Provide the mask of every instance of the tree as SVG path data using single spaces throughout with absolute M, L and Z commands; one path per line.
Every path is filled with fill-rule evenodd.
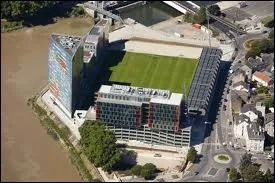
M 195 22 L 194 23 L 204 24 L 204 23 L 206 20 L 206 11 L 205 13 L 206 9 L 205 7 L 201 7 L 196 13 L 194 17 Z
M 141 173 L 140 171 L 140 175 L 146 179 L 150 178 L 153 174 L 157 172 L 157 169 L 155 165 L 151 163 L 146 163 L 142 168 Z
M 229 173 L 229 178 L 231 182 L 233 182 L 237 181 L 238 177 L 238 173 L 236 168 L 232 167 L 231 166 Z
M 251 159 L 252 155 L 247 153 L 246 153 L 241 157 L 241 161 L 240 164 L 239 169 L 241 173 L 242 176 L 244 171 L 249 165 L 253 164 L 252 163 L 252 160 Z
M 73 16 L 77 16 L 75 17 L 79 16 L 84 15 L 84 9 L 82 7 L 76 6 L 77 7 L 73 7 L 71 12 L 70 15 Z
M 270 169 L 268 168 L 264 175 L 264 182 L 274 182 L 274 174 L 272 174 Z
M 187 157 L 187 161 L 193 162 L 194 163 L 197 158 L 197 151 L 194 147 L 190 147 L 189 151 L 188 149 Z
M 209 13 L 213 15 L 218 16 L 221 14 L 220 9 L 220 7 L 219 6 L 215 4 L 216 5 L 212 5 L 209 7 L 208 8 Z
M 89 121 L 85 121 L 85 122 L 79 129 L 81 137 L 81 141 L 80 142 L 83 147 L 83 150 L 89 160 L 96 166 L 102 166 L 103 170 L 107 170 L 107 171 L 111 170 L 112 167 L 121 160 L 121 156 L 119 151 L 116 145 L 116 140 L 114 134 L 110 131 L 105 129 L 99 122 Z
M 192 23 L 193 19 L 193 15 L 189 12 L 186 12 L 185 16 L 184 14 L 184 21 L 188 23 Z
M 130 171 L 131 171 L 131 173 L 137 176 L 140 176 L 141 174 L 142 166 L 140 165 L 136 165 L 132 167 Z

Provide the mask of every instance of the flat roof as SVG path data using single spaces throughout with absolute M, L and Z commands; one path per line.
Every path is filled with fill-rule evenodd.
M 118 94 L 122 96 L 131 96 L 143 98 L 147 98 L 149 99 L 148 101 L 155 103 L 159 103 L 171 105 L 180 105 L 183 95 L 183 94 L 176 93 L 172 93 L 168 90 L 164 90 L 148 88 L 145 88 L 133 86 L 120 85 L 114 84 L 112 86 L 108 85 L 102 85 L 99 90 L 99 93 L 114 94 Z
M 82 37 L 78 36 L 69 35 L 65 35 L 53 33 L 51 36 L 53 40 L 61 46 L 66 52 L 72 56 L 73 56 L 75 52 L 80 44 L 82 40 Z
M 97 101 L 99 102 L 110 103 L 121 104 L 128 105 L 131 104 L 129 105 L 139 106 L 139 108 L 142 104 L 141 102 L 131 101 L 118 100 L 114 99 L 104 98 L 98 98 Z

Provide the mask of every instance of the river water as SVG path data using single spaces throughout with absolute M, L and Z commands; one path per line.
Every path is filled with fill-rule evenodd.
M 150 26 L 157 23 L 167 20 L 174 17 L 180 16 L 183 13 L 181 13 L 169 6 L 162 2 L 158 1 L 154 2 L 151 2 L 141 6 L 137 7 L 135 6 L 119 10 L 119 14 L 123 19 L 128 18 L 129 18 L 133 19 L 142 24 L 146 26 Z
M 80 19 L 76 18 L 72 19 L 65 19 L 61 20 L 57 23 L 44 26 L 37 26 L 33 28 L 26 28 L 13 32 L 1 34 L 1 181 L 82 181 L 75 167 L 70 161 L 62 147 L 47 134 L 46 130 L 42 127 L 37 118 L 33 113 L 30 107 L 27 106 L 26 101 L 43 87 L 47 83 L 48 73 L 48 67 L 47 63 L 48 55 L 48 47 L 50 34 L 54 32 L 77 35 L 82 35 L 87 32 L 92 25 L 91 19 Z
M 60 20 L 56 23 L 44 26 L 37 26 L 33 28 L 26 28 L 8 33 L 1 34 L 1 161 L 1 181 L 82 181 L 76 169 L 71 163 L 62 147 L 49 136 L 44 128 L 40 125 L 39 121 L 32 111 L 26 104 L 27 99 L 41 90 L 41 88 L 47 84 L 48 72 L 48 46 L 51 33 L 56 33 L 78 35 L 84 35 L 92 25 L 92 19 L 87 19 L 74 18 L 72 19 L 64 19 Z M 173 17 L 179 16 L 181 13 L 174 10 L 162 2 L 153 2 L 140 7 L 123 9 L 119 14 L 124 18 L 129 17 L 146 26 L 150 26 Z

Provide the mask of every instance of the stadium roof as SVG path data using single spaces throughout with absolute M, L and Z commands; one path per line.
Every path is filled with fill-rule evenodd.
M 220 49 L 212 48 L 203 48 L 196 71 L 194 78 L 193 78 L 189 93 L 188 100 L 188 110 L 196 111 L 200 111 L 203 115 L 205 114 L 208 108 L 209 101 L 213 91 L 217 73 L 219 68 L 220 61 L 221 55 L 222 57 L 222 52 Z

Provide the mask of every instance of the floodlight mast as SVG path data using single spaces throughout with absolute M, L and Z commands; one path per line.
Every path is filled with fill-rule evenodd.
M 209 26 L 209 17 L 208 6 L 210 5 L 207 5 L 206 7 L 206 11 L 205 9 L 206 13 L 207 23 L 209 34 L 208 39 L 210 49 L 211 47 L 211 38 Z

